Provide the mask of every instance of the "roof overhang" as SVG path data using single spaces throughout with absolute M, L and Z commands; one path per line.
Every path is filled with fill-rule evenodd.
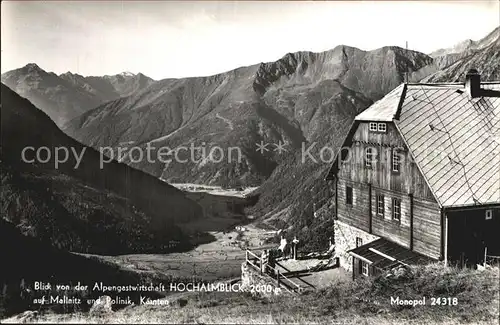
M 431 262 L 432 259 L 415 252 L 383 238 L 379 239 L 348 251 L 350 255 L 363 261 L 376 268 L 384 270 L 400 265 L 419 264 Z
M 355 118 L 356 121 L 365 122 L 384 122 L 389 123 L 393 121 L 393 119 L 392 118 L 376 117 L 367 118 L 363 117 L 358 117 L 360 118 Z
M 446 211 L 454 211 L 467 210 L 488 209 L 500 209 L 500 202 L 493 202 L 495 203 L 475 204 L 461 205 L 445 206 L 442 208 Z

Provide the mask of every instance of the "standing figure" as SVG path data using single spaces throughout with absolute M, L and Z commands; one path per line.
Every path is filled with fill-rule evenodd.
M 292 251 L 293 257 L 293 259 L 296 260 L 297 258 L 297 246 L 299 242 L 299 241 L 296 236 L 295 236 L 293 240 L 292 241 L 292 247 L 293 253 Z
M 285 259 L 287 256 L 287 250 L 288 246 L 286 238 L 285 238 L 282 236 L 281 235 L 280 245 L 278 249 L 279 249 L 284 257 Z

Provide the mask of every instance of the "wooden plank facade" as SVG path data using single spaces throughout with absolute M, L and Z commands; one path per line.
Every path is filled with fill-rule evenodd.
M 369 131 L 369 122 L 361 122 L 353 136 L 350 154 L 343 161 L 339 169 L 337 181 L 338 190 L 337 207 L 337 214 L 338 220 L 380 237 L 387 238 L 400 245 L 436 259 L 441 257 L 441 244 L 440 209 L 417 166 L 412 160 L 403 140 L 394 125 L 386 122 L 386 133 Z M 393 199 L 398 199 L 400 203 L 399 220 L 393 220 Z M 366 165 L 366 148 L 372 148 L 375 156 L 370 167 Z M 392 167 L 394 151 L 401 157 L 398 171 L 394 172 Z M 347 203 L 346 192 L 348 187 L 352 188 L 353 198 L 352 204 Z M 383 199 L 383 208 L 379 205 Z
M 420 260 L 419 255 L 460 265 L 475 265 L 485 261 L 485 256 L 500 256 L 500 241 L 496 238 L 500 225 L 500 143 L 490 140 L 489 131 L 497 135 L 500 124 L 500 82 L 481 84 L 474 71 L 466 75 L 465 90 L 461 84 L 403 84 L 357 116 L 326 179 L 333 180 L 336 192 L 335 235 L 340 264 L 355 274 L 370 273 L 375 264 L 382 265 L 387 262 L 374 262 L 382 258 L 392 262 L 393 257 L 372 247 L 376 243 L 388 252 L 397 250 L 399 255 L 412 260 Z M 473 87 L 488 89 L 471 101 L 471 77 L 479 84 Z M 392 244 L 379 244 L 379 240 L 387 240 Z M 358 256 L 355 252 L 362 253 L 366 256 Z
M 335 181 L 336 193 L 336 216 L 337 220 L 374 236 L 373 238 L 384 238 L 409 250 L 423 255 L 435 260 L 442 260 L 446 257 L 455 264 L 465 265 L 464 255 L 466 251 L 464 241 L 459 238 L 466 238 L 463 225 L 467 224 L 465 217 L 458 212 L 444 212 L 434 197 L 418 167 L 413 161 L 405 144 L 394 125 L 387 123 L 387 133 L 369 132 L 369 122 L 361 122 L 353 136 L 351 150 L 339 167 Z M 353 274 L 362 274 L 363 264 L 361 260 L 355 258 L 350 261 Z M 401 155 L 399 171 L 394 173 L 392 164 L 394 148 Z M 366 148 L 375 148 L 376 156 L 371 166 L 366 165 Z M 399 218 L 394 219 L 394 199 L 399 200 Z M 500 213 L 495 209 L 493 225 L 498 223 Z M 353 239 L 344 249 L 355 248 Z M 469 259 L 469 264 L 480 260 L 474 257 Z M 451 249 L 449 255 L 444 249 Z M 498 253 L 496 248 L 489 251 Z M 448 230 L 445 222 L 448 218 Z M 484 214 L 485 208 L 479 212 Z
M 420 197 L 435 202 L 434 198 L 422 175 L 415 163 L 411 161 L 410 155 L 403 140 L 393 123 L 386 123 L 387 133 L 369 131 L 369 122 L 360 122 L 351 142 L 353 142 L 351 153 L 342 164 L 338 176 L 340 178 L 363 184 L 372 184 L 373 187 L 385 190 L 401 193 L 413 193 L 415 197 Z M 370 168 L 365 165 L 365 153 L 368 147 L 374 150 L 376 163 Z M 401 160 L 399 172 L 392 172 L 392 156 L 394 152 L 400 156 Z

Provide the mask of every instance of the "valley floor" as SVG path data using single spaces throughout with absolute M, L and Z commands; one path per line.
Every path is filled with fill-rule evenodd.
M 239 189 L 225 189 L 220 186 L 208 185 L 204 185 L 189 183 L 168 183 L 171 185 L 181 190 L 191 192 L 205 192 L 210 194 L 219 195 L 223 195 L 239 197 L 245 197 L 259 187 L 250 187 Z
M 266 239 L 274 236 L 275 232 L 264 230 L 250 224 L 251 225 L 237 226 L 238 230 L 234 229 L 227 232 L 210 232 L 216 238 L 213 242 L 202 244 L 190 251 L 185 253 L 157 254 L 139 254 L 115 256 L 97 256 L 107 261 L 115 263 L 128 270 L 143 272 L 149 272 L 177 278 L 189 278 L 193 277 L 209 281 L 224 279 L 239 278 L 241 271 L 241 265 L 245 258 L 245 249 L 262 249 L 268 247 L 273 247 L 277 245 L 264 244 Z
M 246 215 L 232 211 L 228 207 L 234 205 L 241 204 L 255 188 L 237 189 L 224 189 L 215 185 L 185 184 L 172 184 L 180 189 L 184 190 L 191 199 L 196 201 L 206 209 L 207 216 L 180 226 L 193 231 L 207 232 L 213 239 L 209 242 L 202 242 L 191 251 L 179 253 L 161 254 L 137 254 L 114 256 L 94 256 L 108 262 L 114 263 L 127 270 L 155 274 L 163 277 L 184 278 L 195 278 L 210 281 L 239 278 L 241 273 L 241 264 L 245 259 L 245 249 L 259 250 L 273 247 L 277 244 L 265 244 L 269 239 L 276 236 L 276 231 L 263 229 L 258 226 Z

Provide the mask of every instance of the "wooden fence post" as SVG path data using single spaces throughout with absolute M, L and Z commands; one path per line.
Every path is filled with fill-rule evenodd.
M 487 261 L 486 263 L 487 257 L 487 246 L 485 246 L 484 255 L 484 260 L 483 265 L 486 269 L 486 267 Z
M 259 264 L 260 274 L 262 275 L 264 272 L 264 261 L 262 257 L 262 256 L 257 260 L 259 260 Z

